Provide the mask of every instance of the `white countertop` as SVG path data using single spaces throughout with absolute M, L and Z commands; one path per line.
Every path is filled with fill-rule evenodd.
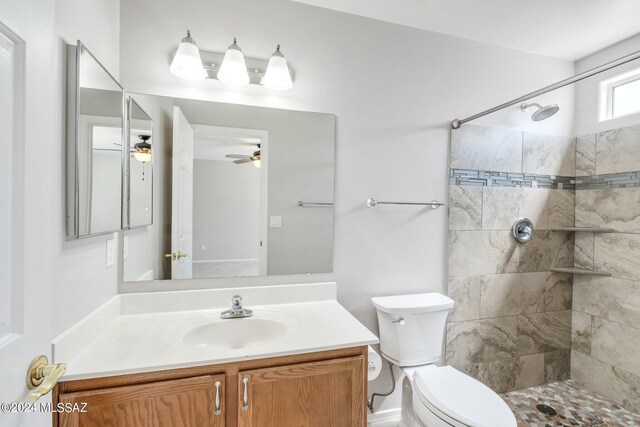
M 335 283 L 307 285 L 288 285 L 250 288 L 120 295 L 62 334 L 54 340 L 54 362 L 67 362 L 68 368 L 63 380 L 73 380 L 214 364 L 289 355 L 376 344 L 379 339 L 335 300 Z M 244 348 L 224 349 L 208 346 L 195 346 L 184 343 L 176 329 L 187 322 L 205 316 L 216 318 L 226 307 L 232 293 L 242 294 L 246 308 L 254 309 L 256 319 L 273 312 L 288 319 L 286 333 L 273 341 Z M 208 298 L 214 302 L 212 308 L 203 308 Z M 246 319 L 231 319 L 223 322 L 241 322 Z M 252 306 L 251 300 L 262 304 Z

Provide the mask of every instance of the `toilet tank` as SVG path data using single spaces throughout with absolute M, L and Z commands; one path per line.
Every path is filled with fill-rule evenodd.
M 381 351 L 388 360 L 399 366 L 415 366 L 433 363 L 438 361 L 441 355 L 447 317 L 449 312 L 454 307 L 454 301 L 446 296 L 436 293 L 375 297 L 371 299 L 373 304 L 377 311 L 380 335 L 380 343 Z

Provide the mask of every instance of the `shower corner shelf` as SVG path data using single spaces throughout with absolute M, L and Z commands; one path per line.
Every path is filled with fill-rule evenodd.
M 611 273 L 601 271 L 597 271 L 589 269 L 576 267 L 553 267 L 549 269 L 552 272 L 565 273 L 574 274 L 587 275 L 602 276 L 607 277 L 611 276 Z
M 614 229 L 608 228 L 586 227 L 552 227 L 551 230 L 554 231 L 577 232 L 581 232 L 602 233 L 614 233 L 615 231 Z

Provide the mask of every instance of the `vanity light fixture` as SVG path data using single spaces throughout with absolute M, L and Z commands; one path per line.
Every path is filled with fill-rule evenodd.
M 237 43 L 236 37 L 225 53 L 205 51 L 199 51 L 189 33 L 171 59 L 171 72 L 178 76 L 190 80 L 200 80 L 204 78 L 217 79 L 226 84 L 234 86 L 241 86 L 249 84 L 261 85 L 272 90 L 284 91 L 293 88 L 293 71 L 281 51 L 279 44 L 269 60 L 264 59 L 245 57 Z M 177 66 L 182 63 L 189 63 L 194 68 L 188 72 L 181 72 L 184 67 Z M 197 61 L 193 58 L 197 55 Z
M 174 57 L 170 67 L 171 72 L 178 77 L 188 80 L 196 81 L 205 79 L 206 73 L 203 67 L 199 50 L 191 37 L 190 30 L 187 30 L 187 36 L 183 38 Z
M 276 51 L 272 55 L 269 61 L 262 83 L 266 88 L 274 90 L 287 90 L 291 89 L 293 85 L 287 62 L 280 50 L 280 46 L 278 43 Z
M 242 86 L 250 83 L 250 79 L 248 74 L 244 56 L 234 37 L 232 46 L 230 45 L 224 56 L 224 58 L 217 74 L 217 78 L 224 83 L 233 86 Z

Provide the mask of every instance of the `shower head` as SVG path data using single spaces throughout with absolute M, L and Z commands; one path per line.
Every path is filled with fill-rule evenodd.
M 534 106 L 538 108 L 531 116 L 532 121 L 541 121 L 546 119 L 552 116 L 558 112 L 560 108 L 557 104 L 555 104 L 544 106 L 539 105 L 541 104 L 533 103 L 528 104 L 523 102 L 519 108 L 525 113 L 528 109 L 528 108 Z

